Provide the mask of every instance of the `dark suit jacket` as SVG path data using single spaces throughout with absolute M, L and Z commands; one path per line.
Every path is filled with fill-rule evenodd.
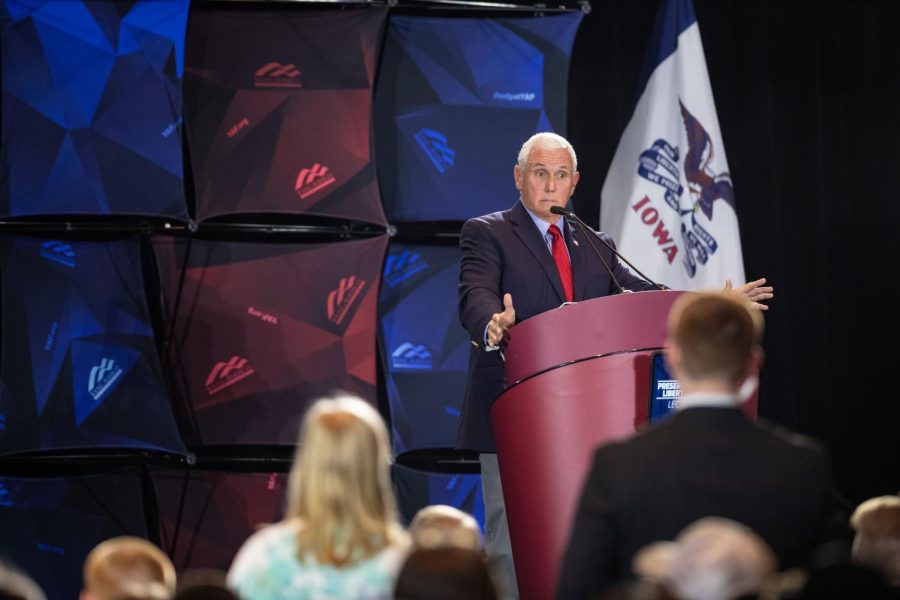
M 561 280 L 551 255 L 538 229 L 520 201 L 510 209 L 469 220 L 463 226 L 460 239 L 461 261 L 459 292 L 459 314 L 461 322 L 478 347 L 473 346 L 470 356 L 468 382 L 458 433 L 457 447 L 485 452 L 495 452 L 490 411 L 493 401 L 504 389 L 504 366 L 498 352 L 487 352 L 483 349 L 484 331 L 492 315 L 503 310 L 502 298 L 505 293 L 511 293 L 518 322 L 557 307 L 565 301 Z M 651 285 L 635 276 L 599 240 L 590 240 L 582 233 L 567 225 L 565 235 L 573 269 L 573 300 L 580 301 L 616 293 L 617 288 L 589 242 L 592 241 L 623 286 L 634 291 L 654 289 Z M 601 233 L 609 243 L 612 239 Z
M 673 539 L 684 527 L 705 516 L 722 516 L 748 525 L 772 547 L 783 570 L 804 563 L 823 538 L 833 513 L 824 453 L 813 440 L 767 424 L 755 425 L 739 409 L 694 407 L 677 413 L 665 422 L 623 442 L 611 444 L 598 449 L 583 488 L 560 573 L 558 599 L 583 599 L 631 576 L 631 560 L 638 550 L 651 542 Z

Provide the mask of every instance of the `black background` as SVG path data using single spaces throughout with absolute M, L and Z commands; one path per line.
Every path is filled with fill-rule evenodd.
M 897 302 L 900 261 L 896 234 L 900 219 L 900 155 L 896 148 L 900 133 L 900 3 L 891 1 L 695 0 L 694 4 L 735 191 L 747 278 L 767 277 L 777 290 L 766 316 L 765 361 L 761 378 L 760 415 L 824 441 L 831 457 L 837 489 L 852 506 L 870 496 L 900 492 L 900 386 L 896 381 L 895 341 L 900 331 Z M 598 223 L 602 183 L 635 101 L 637 81 L 658 5 L 658 0 L 595 0 L 578 33 L 571 72 L 568 134 L 578 153 L 581 179 L 576 195 L 578 210 L 584 221 Z

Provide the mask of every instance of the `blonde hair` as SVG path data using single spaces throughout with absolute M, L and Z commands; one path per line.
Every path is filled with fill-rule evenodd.
M 165 598 L 174 595 L 176 584 L 176 572 L 170 559 L 154 544 L 144 539 L 131 536 L 119 536 L 107 540 L 97 545 L 88 555 L 85 560 L 83 573 L 86 596 L 95 600 L 111 600 L 123 597 Z
M 302 561 L 310 554 L 320 563 L 341 566 L 351 565 L 372 556 L 387 546 L 401 542 L 405 537 L 396 520 L 396 506 L 390 482 L 389 469 L 390 458 L 387 432 L 383 421 L 377 411 L 361 399 L 346 394 L 320 400 L 311 406 L 304 419 L 290 476 L 287 518 L 299 518 L 298 545 L 298 558 Z
M 740 383 L 746 375 L 748 362 L 759 349 L 763 330 L 763 323 L 759 311 L 751 309 L 748 303 L 723 293 L 686 293 L 677 299 L 671 310 L 668 324 L 669 336 L 681 351 L 682 367 L 686 375 L 694 379 L 707 378 L 720 378 L 733 383 Z
M 446 505 L 430 505 L 419 510 L 414 517 L 409 527 L 409 534 L 414 547 L 425 549 L 447 547 L 454 547 L 475 550 L 481 550 L 482 540 L 479 524 L 472 516 L 454 507 Z
M 850 519 L 850 523 L 856 533 L 852 550 L 852 557 L 854 561 L 882 572 L 891 584 L 895 586 L 900 585 L 900 496 L 881 496 L 867 500 L 857 507 Z
M 550 132 L 540 132 L 530 137 L 522 146 L 519 153 L 517 162 L 520 169 L 525 169 L 527 162 L 532 150 L 536 148 L 545 149 L 566 149 L 570 156 L 572 163 L 572 170 L 577 172 L 577 156 L 571 143 L 560 135 Z

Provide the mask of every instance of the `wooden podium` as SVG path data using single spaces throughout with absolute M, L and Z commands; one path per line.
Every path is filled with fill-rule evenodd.
M 650 355 L 663 347 L 666 320 L 672 303 L 682 292 L 650 291 L 615 295 L 564 306 L 523 321 L 510 330 L 510 339 L 505 353 L 507 389 L 493 402 L 492 416 L 519 589 L 521 600 L 554 598 L 557 574 L 584 477 L 597 444 L 629 435 L 648 418 L 650 395 Z

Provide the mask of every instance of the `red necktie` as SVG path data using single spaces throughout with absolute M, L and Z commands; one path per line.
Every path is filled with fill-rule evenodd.
M 555 224 L 550 226 L 548 231 L 552 238 L 551 252 L 560 276 L 565 294 L 566 301 L 571 302 L 573 299 L 573 286 L 572 271 L 568 253 L 559 228 Z

